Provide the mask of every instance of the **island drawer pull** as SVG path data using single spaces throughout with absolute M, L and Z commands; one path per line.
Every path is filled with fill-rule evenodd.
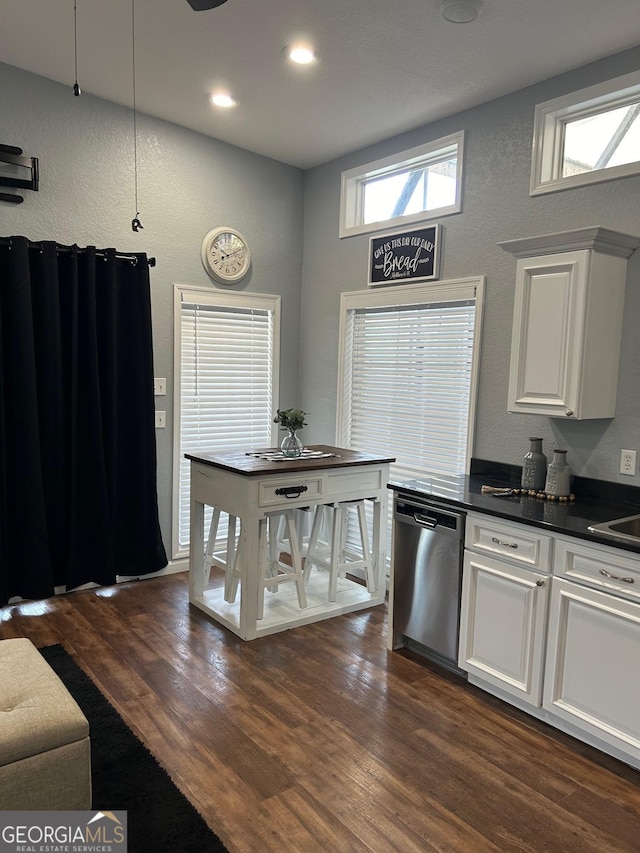
M 631 577 L 627 577 L 617 576 L 611 573 L 604 569 L 600 569 L 600 574 L 608 578 L 631 584 L 635 583 L 635 579 Z
M 518 544 L 505 541 L 501 540 L 496 537 L 492 537 L 492 542 L 496 544 L 516 549 L 518 548 Z
M 274 493 L 277 495 L 282 495 L 288 499 L 296 498 L 308 490 L 308 487 L 305 485 L 299 485 L 297 486 L 291 486 L 276 488 Z

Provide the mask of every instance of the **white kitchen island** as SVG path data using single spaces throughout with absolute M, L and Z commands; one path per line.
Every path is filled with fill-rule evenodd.
M 252 639 L 383 603 L 385 599 L 386 537 L 389 467 L 394 458 L 320 444 L 309 449 L 322 453 L 321 457 L 280 460 L 263 459 L 241 451 L 218 454 L 204 453 L 186 454 L 191 463 L 190 556 L 190 603 L 245 640 Z M 265 594 L 263 619 L 258 618 L 264 571 L 260 548 L 260 526 L 269 513 L 358 500 L 370 501 L 372 508 L 372 547 L 376 585 L 375 592 L 348 576 L 339 578 L 336 601 L 328 601 L 327 574 L 321 571 L 312 571 L 306 588 L 307 607 L 300 607 L 294 582 L 283 584 L 276 594 Z M 226 602 L 222 587 L 208 588 L 204 557 L 205 553 L 204 510 L 206 504 L 241 520 L 238 561 L 239 589 L 236 601 Z

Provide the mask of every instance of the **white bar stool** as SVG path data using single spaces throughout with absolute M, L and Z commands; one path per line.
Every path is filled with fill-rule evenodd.
M 332 602 L 336 601 L 338 577 L 349 571 L 360 569 L 364 570 L 367 589 L 372 594 L 377 588 L 374 565 L 366 521 L 365 500 L 356 500 L 316 506 L 306 556 L 304 571 L 305 579 L 308 580 L 313 566 L 329 570 L 329 583 L 328 600 Z M 347 548 L 346 540 L 349 508 L 355 508 L 357 512 L 362 555 Z M 320 536 L 325 510 L 332 510 L 331 531 L 331 543 L 321 543 Z
M 213 511 L 204 559 L 204 584 L 207 585 L 209 581 L 211 568 L 214 565 L 225 570 L 224 600 L 229 603 L 234 603 L 236 599 L 238 584 L 240 576 L 239 565 L 240 539 L 240 528 L 236 537 L 237 516 L 228 515 L 228 530 L 224 557 L 219 556 L 220 551 L 216 551 L 216 543 L 220 517 L 220 509 L 215 507 Z
M 296 513 L 294 509 L 269 513 L 259 523 L 259 551 L 264 570 L 262 574 L 258 605 L 258 619 L 264 619 L 264 605 L 265 589 L 275 593 L 281 583 L 296 582 L 298 603 L 300 608 L 306 608 L 307 603 L 296 519 Z M 280 547 L 284 539 L 288 540 L 288 551 L 291 561 L 291 566 L 280 560 Z M 284 517 L 284 530 L 281 523 Z

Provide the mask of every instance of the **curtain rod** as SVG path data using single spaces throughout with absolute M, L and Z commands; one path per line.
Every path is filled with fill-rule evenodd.
M 115 252 L 116 259 L 128 260 L 134 265 L 138 264 L 139 259 L 137 255 L 128 253 Z M 84 252 L 87 250 L 76 246 L 67 246 L 56 244 L 56 248 L 58 252 L 69 252 L 75 250 L 80 253 Z M 0 245 L 11 245 L 11 238 L 4 237 L 0 237 Z M 156 263 L 155 257 L 148 257 L 147 261 L 148 267 L 155 267 Z M 27 242 L 29 248 L 41 248 L 41 243 L 30 241 Z M 105 251 L 96 249 L 95 253 L 97 257 L 106 258 L 107 256 Z

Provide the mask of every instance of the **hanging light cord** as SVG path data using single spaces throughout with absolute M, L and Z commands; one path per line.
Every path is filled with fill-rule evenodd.
M 132 221 L 132 230 L 137 231 L 143 229 L 142 225 L 139 218 L 138 201 L 138 182 L 137 159 L 137 122 L 136 99 L 136 72 L 135 49 L 135 0 L 132 0 L 131 4 L 132 14 L 132 70 L 133 92 L 133 122 L 134 144 L 134 177 L 135 207 L 136 211 L 134 219 Z
M 73 88 L 73 95 L 78 96 L 82 93 L 78 83 L 78 62 L 77 39 L 77 0 L 74 0 L 74 54 L 75 76 L 75 82 Z

